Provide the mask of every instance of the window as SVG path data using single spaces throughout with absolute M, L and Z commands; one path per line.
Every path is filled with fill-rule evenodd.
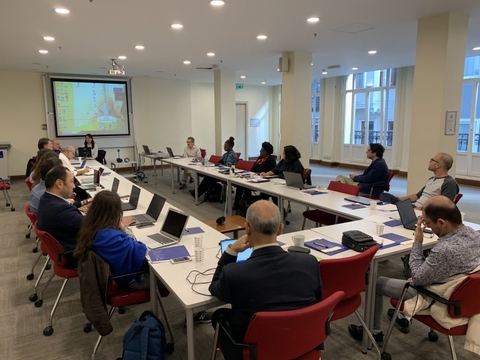
M 363 145 L 371 143 L 381 143 L 387 147 L 391 147 L 393 143 L 396 85 L 397 69 L 387 69 L 355 74 L 347 75 L 346 83 L 344 133 L 344 144 L 352 144 Z
M 480 56 L 476 56 L 474 57 L 469 57 L 465 59 L 464 74 L 464 82 L 462 90 L 462 97 L 460 113 L 460 120 L 457 144 L 457 152 L 480 153 L 480 66 Z
M 313 79 L 311 86 L 311 139 L 312 143 L 318 143 L 319 139 L 319 125 L 320 103 L 320 85 L 321 79 Z

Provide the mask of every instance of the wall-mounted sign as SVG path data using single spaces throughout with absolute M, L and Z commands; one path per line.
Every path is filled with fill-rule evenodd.
M 455 135 L 456 125 L 457 111 L 446 111 L 445 128 L 445 135 Z

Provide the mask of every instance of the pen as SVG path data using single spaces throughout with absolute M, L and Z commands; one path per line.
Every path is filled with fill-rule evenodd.
M 327 245 L 317 242 L 314 241 L 313 244 L 324 248 L 328 248 L 328 245 Z

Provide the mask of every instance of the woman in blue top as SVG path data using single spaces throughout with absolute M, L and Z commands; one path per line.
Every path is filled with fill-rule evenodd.
M 233 151 L 234 143 L 234 138 L 230 137 L 224 144 L 224 149 L 225 153 L 223 155 L 221 159 L 218 163 L 224 165 L 228 166 L 235 165 L 238 161 L 237 154 Z M 207 176 L 206 175 L 201 183 L 198 187 L 198 196 L 203 195 L 209 188 L 213 184 L 218 181 L 217 179 Z M 195 197 L 195 193 L 194 190 L 189 190 L 193 197 Z
M 136 240 L 126 227 L 132 222 L 132 218 L 126 218 L 122 220 L 123 213 L 119 196 L 111 191 L 106 190 L 98 193 L 94 198 L 88 211 L 78 235 L 77 244 L 74 254 L 75 257 L 80 257 L 90 250 L 94 251 L 109 264 L 112 277 L 141 271 L 147 268 L 145 258 L 147 250 L 146 245 Z M 117 283 L 126 284 L 133 288 L 149 288 L 148 271 L 147 273 L 133 277 L 120 278 L 115 280 Z

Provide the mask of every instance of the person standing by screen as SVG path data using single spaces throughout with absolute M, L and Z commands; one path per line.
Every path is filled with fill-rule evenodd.
M 97 153 L 97 147 L 95 144 L 95 142 L 92 135 L 90 134 L 86 134 L 85 136 L 84 147 L 87 149 L 91 149 L 91 156 L 89 157 L 96 158 L 97 158 L 98 154 Z

